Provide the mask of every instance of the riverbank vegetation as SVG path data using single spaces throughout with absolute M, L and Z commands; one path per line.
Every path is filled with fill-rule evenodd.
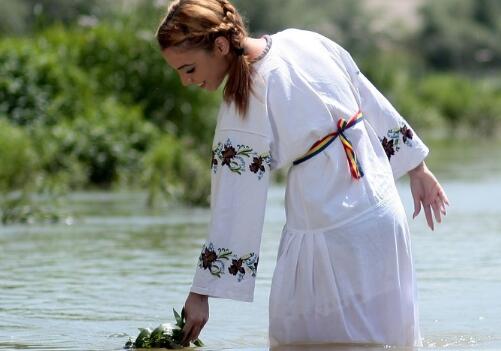
M 149 191 L 148 204 L 152 206 L 163 198 L 176 199 L 196 205 L 207 205 L 210 188 L 210 147 L 220 95 L 181 86 L 175 72 L 170 71 L 162 58 L 153 37 L 154 30 L 164 10 L 164 2 L 142 1 L 103 2 L 96 1 L 24 0 L 1 3 L 0 24 L 3 33 L 0 37 L 0 210 L 6 223 L 16 221 L 15 210 L 35 193 L 57 194 L 78 189 L 98 188 L 102 189 L 141 188 Z M 352 53 L 362 70 L 384 93 L 425 139 L 458 137 L 497 138 L 501 127 L 501 43 L 498 39 L 501 35 L 501 4 L 495 0 L 472 0 L 429 2 L 421 10 L 421 24 L 416 31 L 390 27 L 383 31 L 372 29 L 371 15 L 361 1 L 341 0 L 331 2 L 298 0 L 256 1 L 250 2 L 235 0 L 236 4 L 249 21 L 251 31 L 256 35 L 292 26 L 319 31 L 340 43 Z

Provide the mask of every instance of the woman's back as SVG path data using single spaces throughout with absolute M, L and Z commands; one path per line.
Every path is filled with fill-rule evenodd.
M 343 118 L 347 120 L 361 110 L 359 93 L 343 60 L 344 50 L 333 42 L 316 33 L 292 29 L 272 35 L 273 42 L 271 51 L 257 66 L 258 73 L 264 78 L 268 111 L 273 137 L 271 152 L 276 167 L 287 166 L 304 154 L 314 142 L 337 130 L 338 119 Z M 287 206 L 288 225 L 295 229 L 318 229 L 331 227 L 357 216 L 386 199 L 395 197 L 396 193 L 392 172 L 385 153 L 375 132 L 365 120 L 342 133 L 351 141 L 365 176 L 359 179 L 352 179 L 345 150 L 339 138 L 318 155 L 301 164 L 291 167 L 288 177 Z

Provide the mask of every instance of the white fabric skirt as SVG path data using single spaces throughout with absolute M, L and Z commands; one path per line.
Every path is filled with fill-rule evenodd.
M 269 337 L 271 346 L 297 344 L 342 343 L 354 343 L 408 346 L 421 346 L 419 327 L 415 278 L 412 260 L 409 231 L 405 212 L 399 198 L 395 197 L 375 207 L 353 220 L 340 226 L 318 231 L 303 231 L 291 230 L 284 226 L 271 288 L 269 310 Z

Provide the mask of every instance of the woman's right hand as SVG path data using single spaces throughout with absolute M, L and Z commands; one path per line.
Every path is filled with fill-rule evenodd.
M 410 185 L 412 194 L 414 201 L 414 209 L 413 219 L 417 216 L 421 210 L 421 206 L 424 210 L 426 219 L 429 227 L 434 230 L 433 214 L 435 216 L 435 220 L 440 224 L 442 220 L 442 215 L 446 216 L 446 208 L 449 204 L 449 201 L 442 187 L 433 174 L 427 167 L 423 160 L 421 164 L 409 172 L 410 178 Z
M 209 316 L 208 296 L 190 292 L 185 303 L 184 308 L 185 324 L 183 328 L 183 334 L 184 336 L 182 342 L 183 346 L 189 346 L 190 342 L 197 339 L 202 329 L 208 320 Z

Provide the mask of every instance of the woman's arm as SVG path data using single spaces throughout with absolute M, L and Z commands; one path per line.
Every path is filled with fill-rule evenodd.
M 433 215 L 437 223 L 441 223 L 442 215 L 446 215 L 446 211 L 445 206 L 450 204 L 445 192 L 434 175 L 427 167 L 424 161 L 416 167 L 410 171 L 409 171 L 411 192 L 414 200 L 414 210 L 413 219 L 420 213 L 422 206 L 429 227 L 434 231 L 434 224 Z

